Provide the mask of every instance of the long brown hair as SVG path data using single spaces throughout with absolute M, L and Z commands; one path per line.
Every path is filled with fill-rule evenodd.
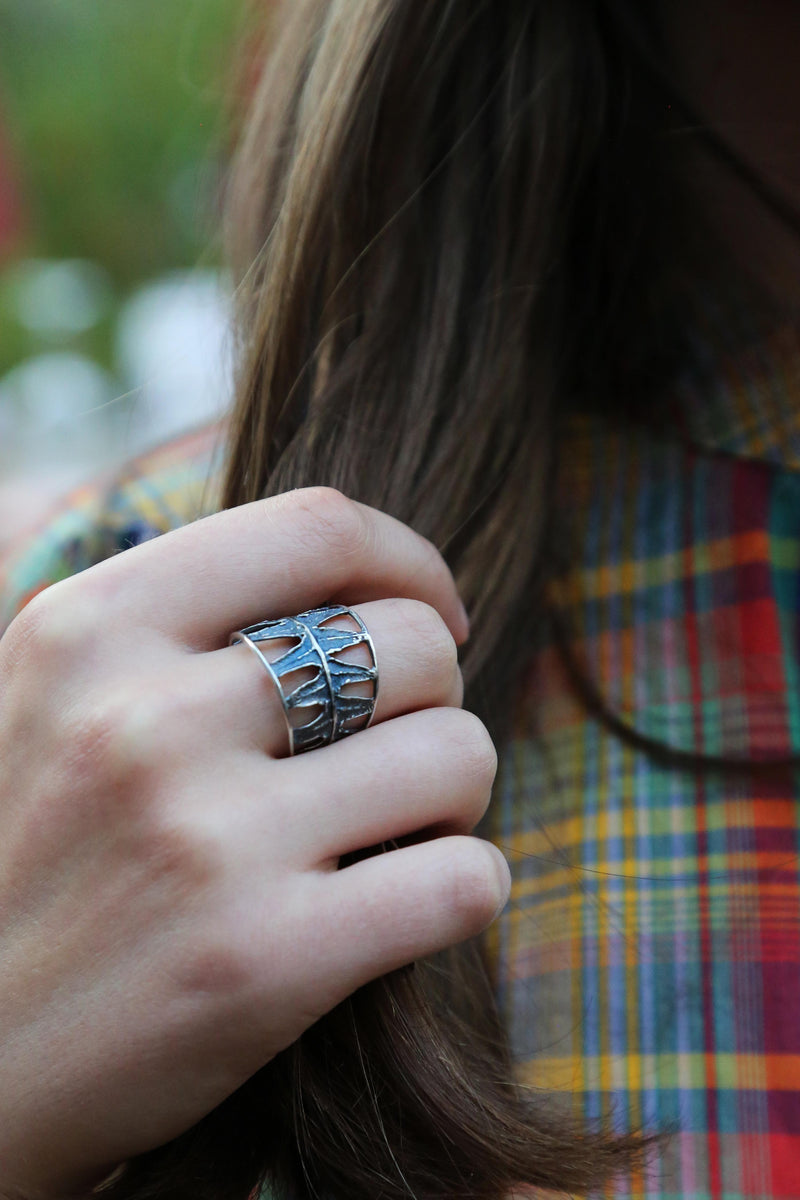
M 657 34 L 637 0 L 290 0 L 255 98 L 233 176 L 229 225 L 239 296 L 239 390 L 230 432 L 225 507 L 321 482 L 396 516 L 432 540 L 447 557 L 471 616 L 473 632 L 464 654 L 465 700 L 502 744 L 521 673 L 544 620 L 547 581 L 557 566 L 551 496 L 562 422 L 576 406 L 591 404 L 628 414 L 653 404 L 683 352 L 674 249 L 682 210 L 665 123 L 667 103 Z M 514 1083 L 513 1067 L 478 940 L 376 981 L 331 1012 L 189 1133 L 131 1163 L 107 1190 L 108 1196 L 243 1200 L 266 1179 L 275 1196 L 362 1200 L 403 1197 L 501 1199 L 524 1184 L 569 1192 L 601 1187 L 638 1158 L 648 1138 L 580 1127 Z

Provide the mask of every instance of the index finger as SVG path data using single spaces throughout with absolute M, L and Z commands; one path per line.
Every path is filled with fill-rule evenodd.
M 117 555 L 58 586 L 96 587 L 104 597 L 113 597 L 106 623 L 153 628 L 197 651 L 223 645 L 232 631 L 256 622 L 294 614 L 325 602 L 350 604 L 396 596 L 422 600 L 438 609 L 457 643 L 468 636 L 468 623 L 450 570 L 435 546 L 400 520 L 325 486 L 298 489 L 217 513 Z

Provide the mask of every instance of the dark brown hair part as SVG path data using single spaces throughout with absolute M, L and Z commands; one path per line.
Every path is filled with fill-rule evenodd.
M 654 401 L 681 350 L 671 247 L 680 209 L 671 171 L 657 38 L 638 2 L 618 0 L 289 0 L 255 99 L 233 178 L 229 219 L 239 298 L 239 382 L 223 504 L 228 507 L 302 486 L 324 483 L 399 518 L 433 541 L 451 564 L 474 629 L 464 655 L 466 702 L 502 744 L 519 681 L 546 614 L 546 583 L 557 568 L 552 497 L 561 422 L 581 404 L 628 413 Z M 640 1158 L 649 1139 L 574 1124 L 549 1097 L 519 1088 L 478 940 L 374 982 L 325 1017 L 197 1126 L 169 1145 L 132 1161 L 102 1195 L 115 1199 L 244 1200 L 266 1180 L 276 1197 L 348 1200 L 504 1199 L 525 1185 L 568 1192 L 602 1187 Z

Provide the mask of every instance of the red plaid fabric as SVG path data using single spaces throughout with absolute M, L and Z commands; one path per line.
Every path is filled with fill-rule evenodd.
M 514 883 L 510 903 L 488 936 L 498 993 L 523 1083 L 552 1091 L 588 1119 L 670 1132 L 664 1153 L 645 1172 L 620 1182 L 615 1194 L 640 1200 L 800 1200 L 800 889 L 797 773 L 771 778 L 669 767 L 620 739 L 586 711 L 552 642 L 544 634 L 523 681 L 484 830 L 510 858 Z M 574 566 L 552 589 L 576 654 L 604 701 L 631 727 L 681 751 L 760 758 L 800 752 L 800 350 L 794 330 L 784 330 L 705 380 L 687 382 L 678 396 L 681 419 L 673 436 L 585 417 L 573 423 L 564 452 L 559 504 Z M 111 493 L 85 489 L 6 568 L 5 619 L 46 583 L 213 508 L 220 457 L 219 438 L 210 433 L 169 447 L 142 463 Z

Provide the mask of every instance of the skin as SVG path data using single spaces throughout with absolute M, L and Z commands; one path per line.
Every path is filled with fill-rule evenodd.
M 229 510 L 142 545 L 46 590 L 21 613 L 0 643 L 0 1028 L 0 1193 L 62 1197 L 97 1180 L 126 1158 L 163 1143 L 189 1127 L 338 1002 L 373 977 L 480 932 L 506 902 L 510 887 L 508 867 L 496 847 L 469 835 L 487 807 L 498 760 L 483 723 L 460 707 L 464 690 L 456 652 L 469 630 L 450 572 L 432 545 L 400 522 L 328 488 L 310 488 Z M 373 635 L 381 676 L 374 723 L 358 735 L 291 759 L 278 691 L 246 646 L 227 647 L 229 631 L 267 617 L 300 611 L 329 600 L 353 605 Z M 420 842 L 337 871 L 340 854 L 422 830 Z
M 797 69 L 797 52 L 800 45 L 800 6 L 796 0 L 660 0 L 659 11 L 682 89 L 704 120 L 795 209 L 800 223 L 800 73 Z M 800 311 L 800 238 L 727 168 L 719 164 L 700 143 L 693 147 L 689 141 L 687 168 L 691 173 L 699 201 L 712 216 L 713 228 L 722 235 L 726 251 L 771 302 L 790 317 Z
M 373 977 L 480 932 L 506 902 L 509 868 L 496 848 L 469 835 L 486 809 L 498 759 L 483 724 L 461 708 L 463 687 L 455 650 L 469 632 L 450 573 L 432 545 L 394 519 L 325 488 L 311 488 L 218 514 L 130 551 L 49 589 L 25 609 L 0 642 L 0 1100 L 0 1194 L 62 1198 L 100 1179 L 122 1160 L 167 1141 L 193 1124 L 348 994 Z M 794 0 L 663 0 L 661 10 L 683 87 L 704 117 L 800 211 L 800 77 L 795 69 L 800 9 Z M 374 724 L 357 736 L 291 760 L 278 693 L 246 647 L 226 647 L 229 631 L 270 616 L 296 612 L 331 599 L 355 606 L 373 635 L 382 676 Z M 699 147 L 688 154 L 699 195 L 741 267 L 787 311 L 800 306 L 800 243 L 742 184 Z M 340 854 L 417 831 L 420 843 L 337 871 Z

